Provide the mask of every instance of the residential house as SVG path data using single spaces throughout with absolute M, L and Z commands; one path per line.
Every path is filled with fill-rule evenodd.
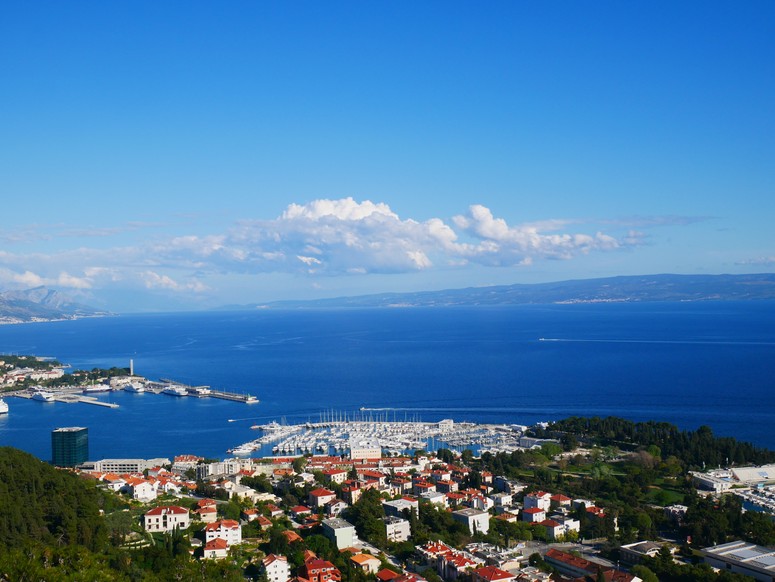
M 330 561 L 314 558 L 307 561 L 299 570 L 299 576 L 310 582 L 341 582 L 341 573 Z
M 216 538 L 224 539 L 229 546 L 242 543 L 242 536 L 241 527 L 238 522 L 231 520 L 220 520 L 205 526 L 205 541 L 208 542 Z
M 205 543 L 203 553 L 203 557 L 207 559 L 219 559 L 227 557 L 229 545 L 226 540 L 219 538 L 215 538 Z
M 487 534 L 489 530 L 489 522 L 490 516 L 487 512 L 471 508 L 466 508 L 452 512 L 452 518 L 465 524 L 466 524 L 472 536 L 477 533 Z
M 151 532 L 172 532 L 175 528 L 184 529 L 189 528 L 190 522 L 190 515 L 188 509 L 178 506 L 159 506 L 145 513 L 143 517 L 143 526 L 146 531 Z
M 353 546 L 357 538 L 354 526 L 345 520 L 338 518 L 332 518 L 328 519 L 324 519 L 322 523 L 323 527 L 323 535 L 332 541 L 339 550 Z
M 350 561 L 354 567 L 368 574 L 375 574 L 379 571 L 381 564 L 381 560 L 370 554 L 361 553 L 351 556 Z
M 336 494 L 332 491 L 322 488 L 313 489 L 309 494 L 308 501 L 311 507 L 317 509 L 322 509 L 325 504 L 336 499 Z
M 386 529 L 386 535 L 389 542 L 403 542 L 408 540 L 411 536 L 411 526 L 408 520 L 392 516 L 388 516 L 383 519 Z
M 473 570 L 472 575 L 472 582 L 512 582 L 517 577 L 511 573 L 491 565 L 486 565 Z
M 269 582 L 287 582 L 290 578 L 290 567 L 286 556 L 274 554 L 268 554 L 262 561 L 261 569 L 265 574 Z

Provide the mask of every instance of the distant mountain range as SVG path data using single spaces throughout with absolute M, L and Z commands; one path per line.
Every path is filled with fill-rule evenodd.
M 240 308 L 314 309 L 318 308 L 456 306 L 524 304 L 556 304 L 622 302 L 759 300 L 775 300 L 775 274 L 731 275 L 680 275 L 662 274 L 642 276 L 625 276 L 534 284 L 520 284 L 408 293 L 392 293 L 302 301 L 280 301 L 263 304 L 251 304 Z
M 38 287 L 30 289 L 0 292 L 0 323 L 20 323 L 38 321 L 46 321 L 110 315 L 110 313 L 102 311 L 80 304 L 61 292 L 43 287 Z

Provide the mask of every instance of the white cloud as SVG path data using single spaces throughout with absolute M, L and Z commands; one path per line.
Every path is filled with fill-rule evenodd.
M 771 266 L 775 265 L 775 256 L 764 256 L 756 258 L 739 261 L 735 264 L 741 265 L 764 266 Z
M 224 232 L 203 235 L 189 234 L 150 241 L 139 245 L 109 248 L 83 247 L 63 250 L 54 254 L 34 253 L 29 254 L 0 252 L 0 262 L 7 270 L 0 277 L 28 287 L 42 284 L 82 289 L 138 285 L 146 288 L 174 293 L 201 293 L 208 290 L 207 278 L 213 276 L 284 272 L 320 276 L 415 272 L 439 268 L 462 268 L 470 264 L 509 267 L 526 267 L 540 260 L 555 259 L 567 260 L 582 254 L 613 251 L 642 243 L 643 235 L 633 230 L 618 238 L 603 232 L 574 232 L 568 227 L 581 224 L 578 220 L 556 219 L 512 225 L 483 205 L 472 205 L 467 213 L 455 216 L 450 222 L 436 216 L 423 221 L 401 217 L 386 204 L 345 198 L 337 200 L 317 200 L 304 204 L 291 204 L 277 218 L 269 220 L 242 220 Z

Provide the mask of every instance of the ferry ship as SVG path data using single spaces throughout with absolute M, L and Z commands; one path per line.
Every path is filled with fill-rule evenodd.
M 145 388 L 141 383 L 132 382 L 134 383 L 127 384 L 124 389 L 125 392 L 136 393 L 145 393 Z
M 94 393 L 105 392 L 111 391 L 111 386 L 103 384 L 99 384 L 97 385 L 89 386 L 83 389 L 83 393 L 86 394 Z
M 1 398 L 0 399 L 0 414 L 8 414 L 9 410 L 8 404 Z
M 54 397 L 53 393 L 41 390 L 37 390 L 32 394 L 32 399 L 43 402 L 54 402 Z
M 181 386 L 168 385 L 167 387 L 163 389 L 161 393 L 173 396 L 180 397 L 189 395 L 186 388 Z

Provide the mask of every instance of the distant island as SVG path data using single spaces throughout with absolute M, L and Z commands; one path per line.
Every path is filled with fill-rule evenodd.
M 250 308 L 300 309 L 305 308 L 342 308 L 413 307 L 540 304 L 558 304 L 624 302 L 685 301 L 720 301 L 775 300 L 775 273 L 743 275 L 680 275 L 668 274 L 612 277 L 533 284 L 520 284 L 406 293 L 391 293 L 312 300 L 288 300 L 239 306 L 230 306 L 223 309 Z
M 12 290 L 0 292 L 0 324 L 24 323 L 39 321 L 69 320 L 85 317 L 94 317 L 112 315 L 108 312 L 103 311 L 78 303 L 71 298 L 61 292 L 41 286 L 30 289 L 22 290 Z

